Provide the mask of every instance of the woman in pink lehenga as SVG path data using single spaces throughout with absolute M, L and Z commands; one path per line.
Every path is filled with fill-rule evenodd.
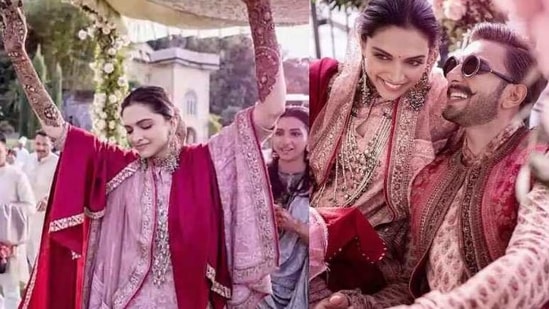
M 275 268 L 278 260 L 277 237 L 269 183 L 259 144 L 270 132 L 280 114 L 284 111 L 285 93 L 281 62 L 268 0 L 246 0 L 254 42 L 260 103 L 238 114 L 234 123 L 215 136 L 205 145 L 184 146 L 178 142 L 185 139 L 175 109 L 162 89 L 157 87 L 143 87 L 135 90 L 122 102 L 121 115 L 133 151 L 128 151 L 101 141 L 94 136 L 66 123 L 41 83 L 24 48 L 27 29 L 20 1 L 1 1 L 4 46 L 15 68 L 19 81 L 44 129 L 63 149 L 49 203 L 39 256 L 21 306 L 25 308 L 207 308 L 253 308 L 271 290 L 269 275 Z
M 439 26 L 430 3 L 426 0 L 371 0 L 358 18 L 356 28 L 350 35 L 345 61 L 341 63 L 326 58 L 312 64 L 310 68 L 310 82 L 311 110 L 310 163 L 315 185 L 311 199 L 310 238 L 310 302 L 315 303 L 339 290 L 344 290 L 350 300 L 355 299 L 355 289 L 367 294 L 370 307 L 380 307 L 409 302 L 413 299 L 407 290 L 407 277 L 411 271 L 406 262 L 409 250 L 409 227 L 408 190 L 415 173 L 432 160 L 445 143 L 454 126 L 440 117 L 446 98 L 446 83 L 440 71 L 433 68 L 438 56 Z

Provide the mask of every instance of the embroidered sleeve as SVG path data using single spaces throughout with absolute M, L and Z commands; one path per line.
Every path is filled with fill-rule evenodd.
M 402 243 L 404 250 L 400 253 L 401 257 L 397 257 L 398 254 L 389 255 L 380 267 L 385 278 L 388 282 L 387 286 L 377 293 L 370 295 L 365 295 L 355 291 L 341 291 L 347 295 L 353 308 L 370 308 L 374 309 L 381 308 L 385 308 L 397 305 L 411 303 L 413 299 L 408 288 L 408 284 L 415 262 L 412 254 L 413 250 L 410 231 L 408 227 L 406 234 Z
M 255 126 L 261 129 L 260 134 L 261 139 L 267 138 L 269 131 L 266 136 L 263 131 L 268 131 L 273 128 L 277 119 L 284 110 L 285 106 L 285 102 L 286 90 L 282 65 L 282 61 L 276 36 L 274 22 L 270 4 L 270 0 L 255 0 L 246 2 L 254 46 L 256 70 L 256 76 L 259 95 L 259 103 L 254 111 L 254 122 Z
M 504 309 L 527 308 L 540 308 L 549 301 L 549 228 L 549 189 L 542 185 L 536 184 L 528 196 L 527 201 L 519 207 L 518 222 L 504 256 L 501 257 L 486 267 L 459 287 L 447 293 L 433 291 L 416 300 L 412 306 L 399 306 L 398 309 L 465 308 L 493 308 Z

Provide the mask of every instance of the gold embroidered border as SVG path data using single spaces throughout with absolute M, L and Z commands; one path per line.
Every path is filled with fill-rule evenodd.
M 89 300 L 91 289 L 91 285 L 93 276 L 94 264 L 96 254 L 98 247 L 100 235 L 102 221 L 98 220 L 91 220 L 89 228 L 88 241 L 86 252 L 86 258 L 84 266 L 83 294 L 83 308 L 88 308 L 89 304 Z
M 361 70 L 361 60 L 353 64 L 347 63 L 339 64 L 338 73 L 331 82 L 333 88 L 330 89 L 327 100 L 317 117 L 311 128 L 310 144 L 311 149 L 309 162 L 314 174 L 317 183 L 320 184 L 326 180 L 333 159 L 340 146 L 340 142 L 344 133 L 346 125 L 350 118 L 353 103 L 355 94 L 355 87 L 347 87 L 346 84 L 356 85 L 358 81 Z M 332 95 L 332 89 L 337 89 L 339 95 Z M 348 89 L 341 89 L 342 86 Z M 340 91 L 346 91 L 342 94 Z
M 211 290 L 227 299 L 229 299 L 232 297 L 232 293 L 231 288 L 225 286 L 216 281 L 216 271 L 211 265 L 207 264 L 206 275 L 207 279 L 211 280 L 212 285 Z
M 29 281 L 25 292 L 25 296 L 21 304 L 21 309 L 25 309 L 28 308 L 33 292 L 36 282 L 37 273 L 39 261 L 39 252 L 36 258 L 34 266 L 32 270 L 31 276 Z
M 236 121 L 237 128 L 240 141 L 243 145 L 242 150 L 245 155 L 250 177 L 251 178 L 253 201 L 255 201 L 256 219 L 259 224 L 260 230 L 266 232 L 260 234 L 262 248 L 260 249 L 265 255 L 266 259 L 263 263 L 244 269 L 240 269 L 233 273 L 233 280 L 240 281 L 247 279 L 253 274 L 256 278 L 258 268 L 272 268 L 277 266 L 278 252 L 273 244 L 277 242 L 275 233 L 270 233 L 267 231 L 275 231 L 275 226 L 274 219 L 270 209 L 264 206 L 273 204 L 272 197 L 270 193 L 270 183 L 267 176 L 266 166 L 262 154 L 261 149 L 253 128 L 252 115 L 252 108 L 245 112 L 237 114 Z
M 154 204 L 156 197 L 156 193 L 153 187 L 154 185 L 151 171 L 151 175 L 145 175 L 145 186 L 142 197 L 142 203 L 143 211 L 141 229 L 141 234 L 139 239 L 140 247 L 140 254 L 130 275 L 127 283 L 116 291 L 113 296 L 113 309 L 125 308 L 140 287 L 146 276 L 150 268 L 152 251 L 154 222 L 156 222 L 156 214 Z
M 415 137 L 416 126 L 419 112 L 412 109 L 407 98 L 398 101 L 396 116 L 393 120 L 394 130 L 391 140 L 390 158 L 388 164 L 387 183 L 386 187 L 388 188 L 387 193 L 388 198 L 387 202 L 394 213 L 395 219 L 407 216 L 409 210 L 407 193 L 411 180 L 411 174 L 409 164 L 409 159 L 412 154 L 412 149 L 414 145 L 413 140 Z
M 493 167 L 513 151 L 528 133 L 528 129 L 522 128 L 516 131 L 494 154 L 491 158 L 482 162 L 476 169 L 472 171 L 468 180 L 460 215 L 461 227 L 462 255 L 470 276 L 472 276 L 492 262 L 492 258 L 488 246 L 487 240 L 484 236 L 484 227 L 482 215 L 482 205 L 486 185 L 491 174 Z
M 62 230 L 82 224 L 84 220 L 84 213 L 79 214 L 68 217 L 63 218 L 50 222 L 49 231 L 52 232 L 56 232 Z
M 465 264 L 468 270 L 468 275 L 470 276 L 479 271 L 477 260 L 477 257 L 483 256 L 486 257 L 483 253 L 484 250 L 475 250 L 475 242 L 472 235 L 476 233 L 471 230 L 474 225 L 477 229 L 479 225 L 474 222 L 480 223 L 483 220 L 477 220 L 480 218 L 471 218 L 471 207 L 480 210 L 479 203 L 482 203 L 482 193 L 479 200 L 479 191 L 474 189 L 480 185 L 480 193 L 484 192 L 484 188 L 486 181 L 486 169 L 480 168 L 475 168 L 470 174 L 467 181 L 461 208 L 461 215 L 459 218 L 462 228 L 462 234 L 460 238 L 462 244 L 462 256 Z M 472 204 L 477 204 L 476 207 Z
M 87 217 L 95 220 L 100 219 L 103 217 L 105 213 L 105 209 L 101 210 L 102 211 L 95 212 L 91 211 L 88 207 L 84 207 L 84 213 Z
M 465 178 L 465 174 L 463 166 L 457 163 L 458 160 L 455 154 L 450 160 L 450 169 L 441 180 L 427 201 L 424 209 L 421 215 L 419 238 L 420 239 L 419 248 L 422 255 L 427 252 L 435 236 L 436 232 L 439 228 L 450 206 L 462 185 Z
M 139 169 L 140 165 L 140 160 L 135 160 L 129 164 L 111 180 L 107 183 L 106 188 L 106 194 L 108 194 L 118 187 L 121 183 L 134 174 Z

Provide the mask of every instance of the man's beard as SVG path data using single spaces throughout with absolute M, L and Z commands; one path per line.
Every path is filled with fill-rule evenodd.
M 50 153 L 46 151 L 37 151 L 37 157 L 40 159 L 47 157 L 47 155 Z
M 507 84 L 501 84 L 493 93 L 493 95 L 482 95 L 478 94 L 468 102 L 464 108 L 460 110 L 454 110 L 455 107 L 451 106 L 447 106 L 443 111 L 442 116 L 447 120 L 457 124 L 462 127 L 467 127 L 483 125 L 490 122 L 496 118 L 498 113 L 498 107 L 500 98 L 506 85 Z

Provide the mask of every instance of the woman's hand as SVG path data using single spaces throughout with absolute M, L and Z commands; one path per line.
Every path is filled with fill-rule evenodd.
M 285 209 L 279 206 L 275 206 L 275 215 L 278 226 L 280 228 L 284 230 L 295 232 L 297 231 L 297 227 L 298 223 L 296 219 L 292 217 L 290 213 Z
M 23 5 L 22 0 L 0 0 L 0 12 L 2 24 L 1 27 L 1 31 L 4 45 L 4 49 L 8 52 L 8 56 L 13 57 L 13 54 L 23 51 L 28 31 L 25 17 L 22 8 Z

